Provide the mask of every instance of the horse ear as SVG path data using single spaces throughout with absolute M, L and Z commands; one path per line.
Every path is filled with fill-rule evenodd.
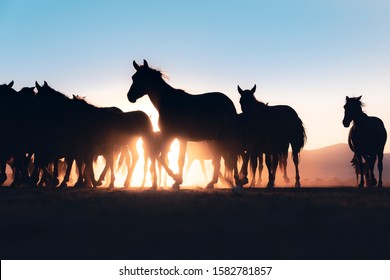
M 133 61 L 133 67 L 138 71 L 140 67 L 135 61 L 134 59 Z
M 14 81 L 12 80 L 8 85 L 8 87 L 12 88 L 13 84 L 14 86 Z
M 48 86 L 47 82 L 45 80 L 44 82 L 44 86 Z
M 252 89 L 251 88 L 251 93 L 254 94 L 256 90 L 256 83 Z
M 240 95 L 242 95 L 243 94 L 243 90 L 241 89 L 239 85 L 238 84 L 237 88 Z
M 357 100 L 360 101 L 362 97 L 362 95 L 358 97 Z
M 36 80 L 35 85 L 38 90 L 41 88 L 41 87 Z
M 346 97 L 346 102 L 348 102 L 350 98 L 347 96 Z
M 145 67 L 149 68 L 148 62 L 144 59 L 143 62 Z

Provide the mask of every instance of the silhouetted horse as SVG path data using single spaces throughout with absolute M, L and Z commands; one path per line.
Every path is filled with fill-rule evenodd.
M 153 188 L 157 188 L 155 165 L 155 159 L 152 147 L 153 135 L 153 128 L 149 118 L 143 111 L 125 112 L 126 113 L 113 111 L 111 108 L 98 108 L 88 103 L 83 99 L 74 97 L 73 101 L 77 103 L 80 110 L 84 111 L 84 130 L 88 133 L 84 140 L 86 140 L 90 150 L 87 154 L 85 161 L 87 171 L 89 172 L 92 183 L 95 186 L 99 185 L 99 182 L 95 181 L 93 169 L 92 165 L 93 157 L 98 154 L 103 154 L 111 171 L 111 181 L 108 187 L 114 187 L 115 175 L 113 155 L 115 146 L 120 146 L 127 145 L 131 137 L 142 137 L 146 147 L 146 150 L 152 162 L 151 167 Z M 124 186 L 128 186 L 130 181 L 135 164 L 134 161 L 134 166 L 130 167 Z M 145 158 L 146 165 L 149 158 Z
M 346 103 L 344 107 L 345 112 L 343 122 L 344 127 L 348 127 L 353 120 L 353 125 L 350 129 L 348 143 L 350 148 L 355 154 L 358 165 L 360 176 L 360 180 L 359 187 L 364 187 L 364 179 L 365 169 L 362 158 L 365 160 L 367 171 L 367 179 L 366 186 L 373 186 L 378 185 L 378 187 L 382 187 L 383 155 L 384 148 L 387 138 L 387 133 L 383 123 L 379 118 L 366 115 L 363 111 L 362 108 L 361 96 L 356 98 L 346 96 Z M 374 175 L 374 167 L 376 160 L 377 157 L 378 159 L 379 181 L 377 182 Z
M 285 180 L 287 180 L 286 169 L 289 144 L 291 144 L 294 164 L 296 173 L 295 179 L 295 187 L 300 187 L 300 180 L 298 164 L 299 164 L 299 154 L 306 140 L 306 134 L 301 120 L 293 108 L 284 105 L 270 106 L 256 100 L 254 94 L 256 90 L 256 85 L 250 90 L 242 90 L 238 85 L 238 91 L 241 96 L 240 101 L 243 117 L 241 128 L 244 132 L 246 139 L 246 148 L 248 152 L 244 155 L 244 159 L 242 169 L 240 173 L 244 176 L 244 182 L 248 182 L 247 175 L 247 169 L 249 158 L 252 154 L 259 155 L 257 154 L 266 153 L 266 163 L 269 175 L 269 181 L 266 187 L 273 187 L 275 183 L 275 176 L 279 160 L 281 160 L 285 176 Z
M 8 162 L 13 172 L 14 179 L 11 185 L 19 185 L 27 182 L 28 176 L 27 166 L 31 157 L 31 151 L 30 134 L 33 129 L 33 124 L 31 123 L 32 101 L 35 93 L 32 88 L 24 88 L 17 93 L 13 88 L 13 81 L 7 85 L 0 85 L 0 118 L 2 122 L 2 128 L 3 134 L 0 140 L 0 184 L 2 184 L 6 179 L 5 169 L 7 160 L 10 159 Z
M 17 92 L 13 89 L 14 81 L 12 81 L 8 84 L 0 85 L 0 118 L 2 126 L 1 127 L 0 148 L 0 185 L 4 183 L 7 179 L 6 170 L 6 166 L 7 160 L 11 155 L 9 149 L 13 139 L 9 132 L 15 124 L 8 122 L 13 118 L 8 116 L 13 112 L 16 102 L 15 100 Z
M 175 181 L 173 188 L 179 188 L 183 181 L 183 168 L 187 141 L 199 141 L 206 140 L 215 148 L 213 156 L 214 171 L 212 180 L 208 183 L 207 187 L 212 189 L 217 181 L 220 168 L 220 162 L 222 153 L 230 148 L 234 145 L 234 131 L 236 126 L 235 122 L 236 110 L 233 103 L 226 95 L 217 92 L 194 95 L 189 94 L 182 90 L 176 89 L 167 84 L 162 77 L 162 73 L 149 67 L 145 59 L 143 65 L 138 65 L 134 60 L 133 65 L 136 71 L 132 78 L 133 82 L 127 95 L 129 101 L 133 103 L 139 98 L 147 94 L 156 109 L 159 113 L 159 124 L 163 139 L 163 148 L 160 157 L 160 161 L 169 174 Z M 180 142 L 179 169 L 179 174 L 174 174 L 165 161 L 167 149 L 164 146 L 170 145 L 173 138 L 178 138 Z M 232 158 L 224 161 L 230 161 L 231 166 L 235 164 Z

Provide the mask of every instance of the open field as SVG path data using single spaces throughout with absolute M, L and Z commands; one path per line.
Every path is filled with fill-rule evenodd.
M 237 196 L 227 189 L 218 189 L 210 191 L 196 189 L 148 191 L 115 189 L 42 189 L 0 187 L 0 259 L 390 259 L 390 188 L 377 189 L 335 188 L 303 188 L 298 190 L 284 188 L 271 190 L 259 189 L 248 189 L 243 195 Z

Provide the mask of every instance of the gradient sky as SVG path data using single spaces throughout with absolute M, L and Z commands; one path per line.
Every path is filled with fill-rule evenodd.
M 390 2 L 385 0 L 371 0 L 253 1 L 242 0 L 238 1 L 180 1 L 166 0 L 162 1 L 86 0 L 80 1 L 30 0 L 0 0 L 0 84 L 15 80 L 16 90 L 46 80 L 52 87 L 68 95 L 75 94 L 86 96 L 89 101 L 100 106 L 118 106 L 125 110 L 141 109 L 155 115 L 147 96 L 133 104 L 128 103 L 126 96 L 134 71 L 132 61 L 148 60 L 150 66 L 164 71 L 173 87 L 181 88 L 191 93 L 222 91 L 231 98 L 240 112 L 239 97 L 236 89 L 238 84 L 244 89 L 257 84 L 257 98 L 272 105 L 285 104 L 294 107 L 306 125 L 308 136 L 307 149 L 313 149 L 337 143 L 346 143 L 348 130 L 342 126 L 343 110 L 346 95 L 353 96 L 363 95 L 366 113 L 383 118 L 385 125 L 390 126 Z M 386 151 L 390 153 L 390 145 L 386 145 Z

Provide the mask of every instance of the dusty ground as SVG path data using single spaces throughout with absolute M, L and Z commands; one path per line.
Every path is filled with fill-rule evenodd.
M 299 190 L 289 189 L 252 189 L 239 196 L 233 194 L 231 190 L 223 189 L 209 191 L 203 190 L 157 191 L 89 189 L 41 189 L 0 187 L 0 259 L 390 259 L 390 188 L 358 190 L 354 188 L 303 188 Z

